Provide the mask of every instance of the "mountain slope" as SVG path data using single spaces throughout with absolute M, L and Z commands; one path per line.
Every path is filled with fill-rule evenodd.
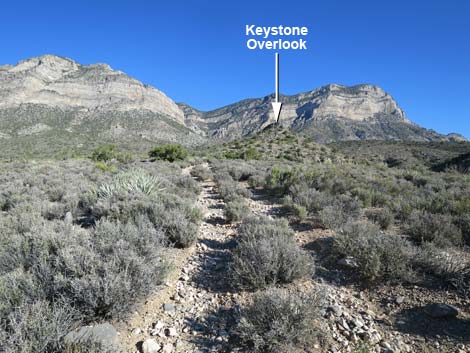
M 281 96 L 283 105 L 279 121 L 281 125 L 291 127 L 294 131 L 306 133 L 320 142 L 329 142 L 341 140 L 356 140 L 371 139 L 394 140 L 411 140 L 424 141 L 461 139 L 460 135 L 445 136 L 423 128 L 411 122 L 405 115 L 393 98 L 377 86 L 361 85 L 350 87 L 332 84 L 309 92 L 291 96 Z M 259 99 L 247 99 L 210 112 L 201 112 L 184 105 L 180 105 L 185 113 L 186 123 L 195 125 L 202 129 L 206 129 L 209 135 L 221 139 L 230 139 L 250 135 L 262 130 L 274 122 L 271 104 L 274 96 L 267 96 Z
M 69 59 L 51 55 L 47 55 L 24 60 L 14 66 L 8 65 L 0 66 L 0 146 L 4 149 L 29 155 L 42 152 L 45 148 L 47 153 L 61 151 L 65 149 L 78 150 L 86 150 L 95 145 L 110 142 L 140 150 L 158 142 L 181 142 L 187 144 L 200 143 L 203 139 L 185 126 L 183 112 L 171 99 L 161 92 L 103 64 L 81 65 Z
M 85 153 L 99 144 L 114 143 L 134 151 L 145 152 L 152 145 L 169 142 L 196 145 L 213 140 L 229 140 L 252 135 L 274 123 L 271 105 L 274 96 L 255 99 L 248 99 L 208 112 L 199 111 L 185 104 L 177 104 L 160 91 L 104 64 L 82 65 L 70 59 L 51 55 L 45 55 L 22 61 L 15 65 L 0 66 L 0 146 L 4 157 L 22 155 L 29 157 L 58 154 Z M 368 85 L 349 86 L 329 85 L 305 93 L 281 97 L 283 104 L 280 120 L 281 125 L 314 138 L 318 142 L 361 140 L 403 140 L 422 141 L 465 140 L 462 136 L 455 134 L 445 136 L 423 128 L 409 121 L 394 99 L 379 87 Z

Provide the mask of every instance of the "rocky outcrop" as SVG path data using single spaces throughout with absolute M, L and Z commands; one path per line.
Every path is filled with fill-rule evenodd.
M 173 101 L 160 91 L 109 67 L 105 64 L 82 65 L 70 59 L 51 55 L 46 55 L 25 60 L 15 65 L 0 66 L 0 147 L 6 156 L 25 155 L 29 156 L 85 153 L 100 144 L 111 143 L 124 146 L 128 149 L 140 152 L 147 152 L 150 147 L 159 143 L 177 142 L 187 145 L 199 144 L 206 139 L 186 127 L 183 112 Z
M 46 55 L 21 61 L 15 66 L 8 65 L 0 67 L 0 109 L 17 107 L 23 104 L 37 104 L 67 110 L 80 109 L 84 111 L 121 111 L 144 110 L 169 116 L 179 123 L 184 123 L 183 113 L 174 102 L 161 92 L 130 77 L 120 71 L 112 70 L 107 64 L 81 65 L 70 59 L 51 55 Z
M 394 99 L 380 87 L 369 85 L 360 85 L 349 87 L 332 84 L 308 92 L 290 96 L 281 96 L 283 104 L 279 120 L 281 125 L 288 126 L 299 132 L 304 132 L 314 137 L 317 141 L 326 142 L 345 140 L 378 139 L 383 140 L 416 140 L 420 141 L 461 139 L 462 137 L 456 134 L 445 136 L 423 128 L 413 123 L 407 118 Z M 209 135 L 221 139 L 227 139 L 247 136 L 262 130 L 274 122 L 271 104 L 273 95 L 262 98 L 245 100 L 210 112 L 201 112 L 180 104 L 184 111 L 187 124 L 194 124 L 207 130 Z

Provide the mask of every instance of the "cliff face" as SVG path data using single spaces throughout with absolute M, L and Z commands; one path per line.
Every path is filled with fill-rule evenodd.
M 69 110 L 81 109 L 89 111 L 93 110 L 102 111 L 120 111 L 143 110 L 167 115 L 180 123 L 184 122 L 183 113 L 174 102 L 157 89 L 143 84 L 119 71 L 112 70 L 108 65 L 98 64 L 83 66 L 69 59 L 50 55 L 46 55 L 22 61 L 15 66 L 0 66 L 0 108 L 7 108 L 16 107 L 22 104 L 37 104 Z
M 415 140 L 419 141 L 455 139 L 459 135 L 443 136 L 433 131 L 422 128 L 408 120 L 404 113 L 393 98 L 379 87 L 370 85 L 360 85 L 349 87 L 333 84 L 307 92 L 291 96 L 282 96 L 281 100 L 283 104 L 279 120 L 280 124 L 290 127 L 296 131 L 306 133 L 313 136 L 317 141 L 326 142 L 345 140 L 378 139 L 389 140 Z M 273 95 L 262 98 L 244 100 L 210 112 L 201 112 L 185 106 L 185 115 L 187 124 L 196 124 L 207 131 L 210 136 L 221 139 L 227 139 L 250 135 L 263 129 L 274 122 L 271 104 Z
M 123 145 L 131 149 L 144 151 L 152 145 L 159 143 L 177 142 L 189 145 L 200 143 L 205 139 L 186 127 L 183 112 L 173 101 L 160 91 L 109 67 L 105 64 L 81 65 L 70 59 L 49 55 L 23 60 L 16 65 L 0 66 L 0 146 L 13 154 L 21 154 L 36 155 L 44 152 L 48 154 L 66 150 L 87 150 L 97 145 L 108 143 Z

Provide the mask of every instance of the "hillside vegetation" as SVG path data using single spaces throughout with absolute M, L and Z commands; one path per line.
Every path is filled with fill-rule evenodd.
M 399 352 L 453 352 L 470 348 L 470 176 L 467 164 L 470 144 L 463 142 L 424 143 L 364 141 L 320 145 L 309 137 L 281 127 L 272 126 L 249 138 L 189 149 L 178 144 L 152 145 L 142 154 L 131 153 L 122 146 L 102 144 L 80 158 L 14 160 L 2 163 L 0 202 L 0 350 L 10 353 L 59 353 L 141 351 L 179 351 L 306 352 L 382 352 L 386 349 Z M 101 341 L 79 342 L 69 340 L 71 331 L 105 322 L 117 326 L 127 347 Z M 137 326 L 130 326 L 138 315 L 145 317 Z M 433 306 L 448 312 L 438 317 Z

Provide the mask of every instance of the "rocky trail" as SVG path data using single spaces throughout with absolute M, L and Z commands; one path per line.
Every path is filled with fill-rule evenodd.
M 198 206 L 204 214 L 197 243 L 182 263 L 177 277 L 167 283 L 167 295 L 163 294 L 153 306 L 154 312 L 147 318 L 143 320 L 145 327 L 137 327 L 133 329 L 129 343 L 129 352 L 141 351 L 146 353 L 161 352 L 167 353 L 174 352 L 200 353 L 219 352 L 230 352 L 230 327 L 233 316 L 231 312 L 235 308 L 238 294 L 229 292 L 229 287 L 226 268 L 229 259 L 234 231 L 232 226 L 227 225 L 223 217 L 223 201 L 219 198 L 212 181 L 202 182 L 202 191 L 198 199 Z
M 161 353 L 194 353 L 237 352 L 233 341 L 236 337 L 233 332 L 235 312 L 247 299 L 249 293 L 231 292 L 227 268 L 236 233 L 236 226 L 227 223 L 224 218 L 224 201 L 219 197 L 215 183 L 211 180 L 201 183 L 202 190 L 197 202 L 204 215 L 196 245 L 190 249 L 177 253 L 174 263 L 177 269 L 157 296 L 148 302 L 138 320 L 134 320 L 127 336 L 128 352 Z M 311 352 L 375 352 L 379 353 L 418 352 L 469 352 L 469 346 L 462 343 L 456 345 L 451 336 L 431 338 L 397 328 L 392 312 L 407 304 L 408 298 L 400 296 L 389 296 L 386 303 L 375 298 L 365 290 L 343 284 L 340 271 L 325 275 L 328 271 L 318 263 L 316 276 L 296 285 L 298 290 L 317 288 L 325 293 L 326 301 L 322 314 L 322 323 L 326 332 L 329 350 L 323 350 L 318 346 L 312 348 Z M 279 216 L 282 212 L 282 206 L 271 198 L 255 191 L 248 201 L 251 212 L 255 215 Z M 315 256 L 318 249 L 313 245 L 318 239 L 331 237 L 328 231 L 310 230 L 299 227 L 296 231 L 296 238 L 300 246 Z M 456 322 L 452 321 L 448 329 Z M 358 350 L 358 345 L 365 350 Z

